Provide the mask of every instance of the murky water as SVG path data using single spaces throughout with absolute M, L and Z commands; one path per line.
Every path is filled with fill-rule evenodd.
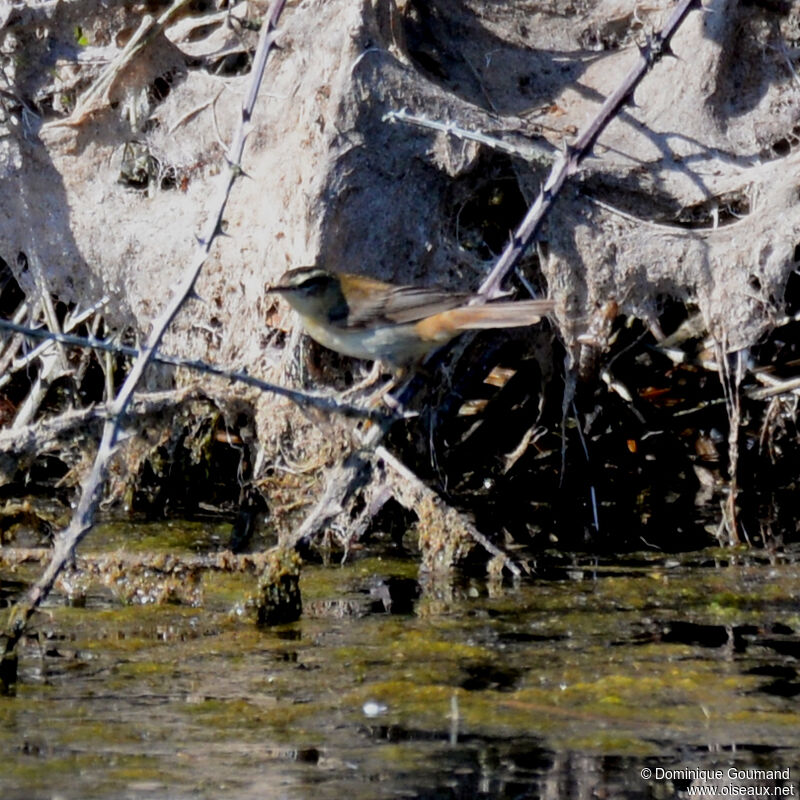
M 600 564 L 587 557 L 543 559 L 539 573 L 517 585 L 496 586 L 468 580 L 417 585 L 413 561 L 369 558 L 338 566 L 306 566 L 301 579 L 306 611 L 299 623 L 272 630 L 257 630 L 241 601 L 256 583 L 252 576 L 205 573 L 193 594 L 199 606 L 125 603 L 107 589 L 90 590 L 84 607 L 70 607 L 57 597 L 38 618 L 36 632 L 22 647 L 20 681 L 13 696 L 0 697 L 0 798 L 43 798 L 395 798 L 684 797 L 704 784 L 719 796 L 744 796 L 767 786 L 797 797 L 800 772 L 800 661 L 800 567 L 796 559 L 705 553 L 681 559 L 650 555 Z M 154 545 L 153 528 L 124 530 L 125 546 Z M 1 575 L 7 592 L 37 573 L 27 566 Z M 196 527 L 172 531 L 171 549 L 203 537 Z M 745 770 L 784 770 L 775 777 Z

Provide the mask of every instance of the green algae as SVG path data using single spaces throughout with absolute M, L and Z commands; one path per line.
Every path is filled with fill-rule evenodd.
M 640 562 L 630 565 L 568 564 L 561 573 L 489 590 L 478 582 L 423 584 L 414 613 L 390 614 L 368 603 L 375 578 L 413 578 L 413 562 L 373 558 L 331 567 L 304 565 L 300 580 L 304 604 L 354 602 L 355 616 L 305 615 L 294 624 L 259 631 L 242 608 L 257 576 L 216 570 L 202 573 L 203 605 L 134 605 L 107 594 L 80 608 L 53 603 L 36 616 L 35 639 L 26 640 L 21 651 L 21 680 L 15 697 L 0 698 L 0 755 L 9 768 L 0 778 L 0 792 L 74 785 L 72 796 L 116 797 L 128 784 L 161 794 L 217 796 L 221 785 L 238 787 L 255 780 L 263 763 L 315 785 L 359 780 L 354 764 L 371 774 L 385 774 L 399 792 L 410 774 L 433 786 L 442 754 L 470 755 L 486 741 L 501 754 L 537 741 L 551 753 L 580 753 L 586 758 L 680 758 L 681 748 L 740 742 L 766 747 L 780 740 L 786 758 L 800 754 L 798 714 L 792 697 L 763 691 L 776 674 L 791 674 L 793 659 L 775 648 L 796 639 L 800 569 L 792 563 L 712 566 L 704 553 L 694 563 Z M 375 797 L 367 780 L 354 796 Z M 30 774 L 34 757 L 41 777 Z
M 105 522 L 94 527 L 86 537 L 82 546 L 87 552 L 96 549 L 110 550 L 123 549 L 132 552 L 167 552 L 167 553 L 204 551 L 223 542 L 227 542 L 230 534 L 230 525 L 224 523 L 209 525 L 208 523 L 177 520 L 173 521 L 141 522 L 133 524 L 128 522 Z

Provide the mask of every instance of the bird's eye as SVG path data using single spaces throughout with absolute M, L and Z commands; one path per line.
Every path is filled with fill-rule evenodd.
M 304 281 L 300 286 L 300 290 L 307 294 L 313 294 L 319 292 L 326 285 L 327 281 L 324 276 L 313 276 Z

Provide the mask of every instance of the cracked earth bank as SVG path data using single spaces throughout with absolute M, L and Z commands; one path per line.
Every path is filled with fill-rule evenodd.
M 218 239 L 196 289 L 205 302 L 189 302 L 165 340 L 164 349 L 283 382 L 296 378 L 286 355 L 292 316 L 263 290 L 289 267 L 313 263 L 390 280 L 471 289 L 478 286 L 541 185 L 555 154 L 570 142 L 627 73 L 650 32 L 659 30 L 674 4 L 660 0 L 457 2 L 451 0 L 320 0 L 287 4 L 248 139 L 244 165 L 248 178 L 237 182 L 226 212 L 226 237 Z M 558 331 L 571 364 L 579 361 L 580 340 L 611 307 L 623 318 L 638 318 L 657 340 L 674 332 L 664 326 L 663 308 L 679 306 L 727 353 L 752 347 L 781 320 L 800 251 L 797 138 L 800 121 L 800 9 L 793 3 L 709 0 L 689 15 L 672 42 L 673 56 L 659 61 L 561 194 L 521 272 L 556 300 Z M 145 333 L 193 252 L 249 79 L 249 63 L 266 2 L 244 2 L 222 10 L 212 3 L 191 4 L 176 12 L 108 81 L 97 83 L 148 14 L 158 17 L 169 5 L 75 1 L 8 5 L 0 12 L 3 70 L 0 220 L 0 253 L 31 305 L 28 319 L 41 318 L 39 294 L 82 309 L 108 295 L 103 311 L 106 329 Z M 319 431 L 283 400 L 211 383 L 209 393 L 226 414 L 245 407 L 266 453 L 292 451 L 286 462 L 310 471 L 338 457 L 341 432 Z M 498 138 L 506 145 L 495 148 L 387 115 L 397 111 Z M 308 381 L 341 380 L 342 364 L 318 353 Z M 171 380 L 155 372 L 154 386 Z

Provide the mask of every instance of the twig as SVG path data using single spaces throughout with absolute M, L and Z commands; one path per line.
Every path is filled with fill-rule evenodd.
M 342 464 L 337 466 L 329 476 L 325 490 L 311 511 L 293 533 L 288 543 L 292 548 L 308 541 L 317 531 L 344 511 L 346 499 L 365 484 L 369 477 L 371 468 L 368 460 L 358 452 L 353 452 Z
M 580 422 L 577 406 L 573 400 L 572 405 L 576 423 L 576 430 L 585 455 L 587 466 L 591 471 L 592 463 L 588 447 Z M 592 518 L 595 531 L 599 535 L 600 530 L 596 488 L 593 482 L 589 487 L 589 491 L 592 510 Z
M 109 420 L 111 413 L 111 405 L 104 403 L 83 408 L 67 410 L 57 415 L 44 418 L 31 423 L 22 428 L 7 428 L 0 431 L 0 452 L 29 453 L 41 454 L 56 446 L 68 434 L 74 438 L 74 429 L 80 429 L 81 433 L 86 434 L 87 428 L 92 422 Z M 185 388 L 135 394 L 127 411 L 127 416 L 163 415 L 164 409 L 173 409 L 179 404 L 194 400 L 218 403 L 214 396 L 196 386 Z
M 313 407 L 326 412 L 340 414 L 347 417 L 369 418 L 379 422 L 385 422 L 401 418 L 396 414 L 387 414 L 379 411 L 341 402 L 333 397 L 296 390 L 259 379 L 244 372 L 228 370 L 201 360 L 189 360 L 162 353 L 154 353 L 151 358 L 156 362 L 210 374 L 244 384 L 263 391 L 284 397 L 301 407 Z M 0 319 L 0 329 L 6 329 L 32 337 L 55 341 L 68 345 L 92 349 L 133 358 L 138 358 L 142 352 L 136 348 L 92 337 L 83 337 L 53 332 L 42 328 L 34 329 L 6 320 Z
M 458 139 L 473 141 L 483 144 L 495 150 L 519 157 L 531 163 L 552 165 L 554 157 L 554 150 L 551 145 L 525 140 L 515 144 L 481 132 L 467 130 L 454 123 L 432 120 L 425 117 L 409 113 L 405 108 L 398 111 L 389 111 L 382 117 L 382 121 L 393 122 L 397 121 L 409 123 L 441 132 Z
M 545 184 L 514 235 L 511 242 L 477 292 L 490 300 L 502 295 L 501 285 L 510 272 L 515 268 L 532 241 L 540 225 L 552 206 L 566 179 L 577 172 L 580 164 L 591 152 L 598 138 L 624 105 L 628 102 L 639 83 L 656 62 L 665 55 L 669 54 L 669 42 L 687 14 L 693 7 L 701 8 L 700 0 L 681 0 L 660 33 L 656 34 L 641 51 L 638 61 L 617 89 L 606 100 L 591 123 L 571 146 L 557 158 Z
M 436 507 L 446 505 L 440 496 L 426 485 L 418 476 L 383 446 L 378 446 L 375 451 L 376 456 L 395 472 L 403 482 L 406 489 L 410 489 L 414 499 L 413 506 L 418 506 L 423 498 L 430 499 Z M 493 556 L 501 559 L 503 564 L 516 578 L 522 574 L 520 567 L 504 552 L 493 543 L 462 515 L 451 508 L 458 516 L 461 525 L 471 538 Z
M 0 452 L 45 452 L 62 436 L 67 432 L 77 428 L 84 428 L 94 420 L 106 420 L 109 416 L 109 405 L 103 404 L 79 409 L 71 409 L 56 416 L 41 419 L 20 428 L 7 428 L 0 431 Z M 173 405 L 186 398 L 184 394 L 173 390 L 166 392 L 159 392 L 135 395 L 133 401 L 135 414 L 147 414 L 163 408 L 166 401 Z
M 796 377 L 791 379 L 781 379 L 765 373 L 755 371 L 753 374 L 758 381 L 766 385 L 759 389 L 754 388 L 747 391 L 747 396 L 752 399 L 761 400 L 775 397 L 779 395 L 791 393 L 795 395 L 800 394 L 800 377 Z
M 17 409 L 12 426 L 17 427 L 24 426 L 34 417 L 52 382 L 69 371 L 65 352 L 63 348 L 46 345 L 38 355 L 40 360 L 40 367 L 24 400 Z M 56 331 L 61 331 L 53 301 L 45 276 L 41 267 L 35 242 L 31 241 L 26 249 L 30 254 L 25 260 L 33 273 L 37 295 L 37 305 L 41 305 L 41 311 L 48 327 Z M 17 368 L 15 363 L 11 368 Z
M 169 8 L 157 19 L 145 14 L 139 27 L 128 42 L 112 61 L 107 65 L 95 81 L 78 100 L 73 111 L 68 117 L 45 123 L 45 127 L 73 126 L 81 123 L 88 113 L 92 112 L 108 99 L 108 93 L 127 64 L 164 30 L 181 9 L 190 0 L 175 0 Z
M 22 337 L 18 335 L 10 338 L 10 341 L 0 348 L 0 388 L 10 382 L 11 376 L 9 369 L 10 365 L 14 362 L 16 354 L 22 342 Z M 23 301 L 14 315 L 14 322 L 19 323 L 29 314 L 29 306 L 27 301 Z
M 105 423 L 101 442 L 91 471 L 69 526 L 56 538 L 52 560 L 38 581 L 12 611 L 5 634 L 6 642 L 2 662 L 3 672 L 9 672 L 10 664 L 15 663 L 14 650 L 32 615 L 50 591 L 57 577 L 68 561 L 72 559 L 76 546 L 92 526 L 111 458 L 119 442 L 121 422 L 135 390 L 148 364 L 153 358 L 167 329 L 185 301 L 194 294 L 194 286 L 219 229 L 223 214 L 235 180 L 242 173 L 241 162 L 248 127 L 268 56 L 274 41 L 274 29 L 286 0 L 272 0 L 266 19 L 263 23 L 255 58 L 251 89 L 241 111 L 241 119 L 227 157 L 229 171 L 220 174 L 220 189 L 204 234 L 198 241 L 198 254 L 185 271 L 173 296 L 162 313 L 153 321 L 152 331 L 119 392 L 109 408 L 113 416 Z
M 18 358 L 14 358 L 7 372 L 5 368 L 1 372 L 6 372 L 0 379 L 0 387 L 10 380 L 10 372 L 15 372 L 32 363 L 45 352 L 50 350 L 50 342 L 68 343 L 61 337 L 76 327 L 87 318 L 96 312 L 99 307 L 107 302 L 108 298 L 104 298 L 74 319 L 68 314 L 64 322 L 64 334 L 58 330 L 58 322 L 55 318 L 55 329 L 31 328 L 20 324 L 0 319 L 0 326 L 18 333 L 23 333 L 39 339 L 45 339 L 43 343 Z
M 728 438 L 728 452 L 729 484 L 727 496 L 723 504 L 723 521 L 728 533 L 728 545 L 732 547 L 740 543 L 736 502 L 738 498 L 739 432 L 741 424 L 741 385 L 744 368 L 744 351 L 738 350 L 731 357 L 735 362 L 735 374 L 732 370 L 727 351 L 727 336 L 715 343 L 720 381 L 722 385 L 729 425 Z

